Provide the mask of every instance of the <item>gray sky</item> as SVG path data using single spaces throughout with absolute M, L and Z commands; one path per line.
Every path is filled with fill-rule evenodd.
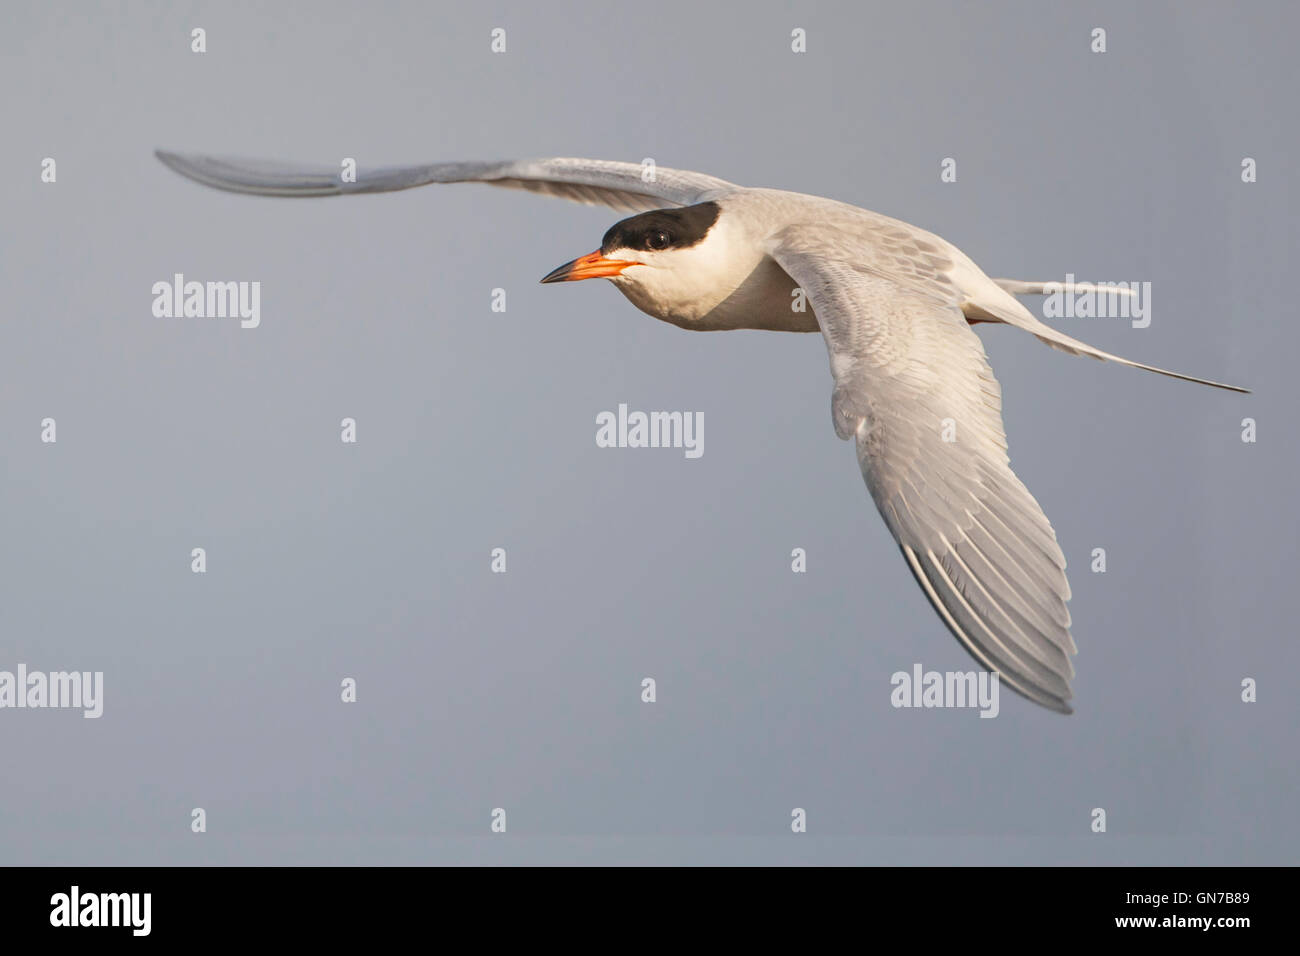
M 590 17 L 588 3 L 462 5 L 125 4 L 64 19 L 47 4 L 10 3 L 0 41 L 6 149 L 0 151 L 0 274 L 7 306 L 0 327 L 0 669 L 104 671 L 104 714 L 0 709 L 0 861 L 19 863 L 847 862 L 866 863 L 1295 863 L 1299 652 L 1290 613 L 1296 555 L 1295 347 L 1294 6 L 1286 4 L 785 4 L 626 3 L 621 16 Z M 337 164 L 572 155 L 682 165 L 735 181 L 828 195 L 910 221 L 952 240 L 993 276 L 1151 281 L 1153 322 L 1144 330 L 1117 319 L 1053 319 L 1068 334 L 1135 359 L 1254 388 L 1242 397 L 1053 352 L 1012 328 L 979 328 L 1002 387 L 1013 466 L 1051 517 L 1071 569 L 1076 714 L 1062 718 L 1005 692 L 997 720 L 966 710 L 894 710 L 889 701 L 893 671 L 974 667 L 925 602 L 870 501 L 850 447 L 833 436 L 826 354 L 819 335 L 691 334 L 642 316 L 607 283 L 538 286 L 547 270 L 593 248 L 620 213 L 474 185 L 305 203 L 232 196 L 187 183 L 152 158 L 155 146 Z M 703 412 L 706 453 L 596 448 L 595 415 L 619 407 Z M 152 316 L 153 282 L 188 279 L 261 281 L 261 324 Z M 358 444 L 339 442 L 341 418 L 358 420 Z M 791 808 L 807 809 L 808 834 L 790 834 Z M 488 833 L 492 808 L 507 809 L 508 833 Z M 507 548 L 507 574 L 489 572 L 491 548 Z M 791 548 L 807 549 L 808 573 L 790 573 Z M 1241 183 L 1242 157 L 1258 160 L 1258 183 Z M 507 29 L 507 53 L 489 52 L 490 30 Z M 191 28 L 207 30 L 207 53 L 190 53 Z M 41 158 L 57 159 L 57 183 L 40 182 Z M 1258 679 L 1258 703 L 1239 700 L 1244 677 Z M 1107 833 L 1090 832 L 1092 807 L 1107 809 Z M 190 573 L 193 547 L 207 549 L 207 573 Z M 657 703 L 640 702 L 641 678 L 657 680 Z M 342 678 L 357 679 L 357 703 L 340 702 Z M 939 182 L 944 157 L 957 159 L 957 183 Z M 1107 549 L 1107 573 L 1089 572 L 1094 547 Z M 789 51 L 793 28 L 807 30 L 807 54 Z M 57 444 L 39 441 L 45 417 L 57 419 Z M 1258 442 L 1241 442 L 1242 418 L 1258 421 Z M 1107 53 L 1089 52 L 1096 26 L 1107 29 Z M 491 289 L 507 289 L 507 312 L 491 312 Z M 193 807 L 207 811 L 207 833 L 190 832 Z

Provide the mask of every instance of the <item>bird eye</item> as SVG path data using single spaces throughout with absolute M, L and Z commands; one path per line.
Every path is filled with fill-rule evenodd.
M 662 250 L 668 247 L 670 243 L 670 237 L 667 232 L 661 230 L 650 233 L 647 237 L 646 242 L 647 248 L 654 250 Z

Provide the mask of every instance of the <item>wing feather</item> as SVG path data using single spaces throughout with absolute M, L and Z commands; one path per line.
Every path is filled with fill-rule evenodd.
M 569 158 L 558 158 L 493 162 L 449 162 L 407 166 L 359 167 L 355 182 L 343 182 L 340 167 L 308 167 L 272 161 L 176 153 L 158 150 L 155 156 L 178 173 L 208 186 L 238 193 L 286 197 L 307 197 L 395 191 L 436 183 L 479 182 L 633 212 L 692 204 L 706 197 L 737 189 L 733 184 L 705 174 L 662 167 L 647 168 L 635 163 Z
M 769 254 L 803 287 L 827 342 L 834 384 L 832 411 L 837 433 L 855 438 L 860 466 L 870 493 L 924 593 L 953 634 L 982 666 L 997 671 L 1012 689 L 1048 708 L 1069 713 L 1073 667 L 1065 560 L 1046 515 L 1010 468 L 1001 414 L 1001 390 L 978 339 L 962 314 L 958 292 L 944 274 L 947 264 L 941 255 L 909 245 L 908 237 L 869 236 L 824 222 L 783 228 L 768 243 Z

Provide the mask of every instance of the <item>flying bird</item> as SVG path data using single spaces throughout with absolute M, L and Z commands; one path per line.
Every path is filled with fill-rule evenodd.
M 343 182 L 338 169 L 309 170 L 283 164 L 157 152 L 158 159 L 178 173 L 214 188 L 264 196 L 303 197 L 394 191 L 435 183 L 475 182 L 515 188 L 635 213 L 610 227 L 597 250 L 560 266 L 542 279 L 545 284 L 606 277 L 644 313 L 689 330 L 754 329 L 822 333 L 828 349 L 832 379 L 831 420 L 840 439 L 853 438 L 865 484 L 916 580 L 944 623 L 976 660 L 1018 693 L 1052 710 L 1070 714 L 1073 642 L 1065 559 L 1043 510 L 1010 468 L 1001 412 L 1001 392 L 973 323 L 1004 323 L 1026 331 L 1053 348 L 1233 391 L 1248 390 L 1145 365 L 1090 346 L 1042 323 L 1014 296 L 1063 288 L 1061 284 L 990 278 L 954 245 L 920 228 L 843 202 L 789 191 L 742 187 L 702 173 L 622 162 L 566 158 L 495 162 L 461 162 L 377 168 Z M 800 289 L 809 309 L 794 309 Z M 1093 289 L 1082 283 L 1061 291 Z

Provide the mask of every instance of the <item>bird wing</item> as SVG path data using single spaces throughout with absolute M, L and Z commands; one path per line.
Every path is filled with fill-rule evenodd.
M 301 166 L 279 162 L 172 153 L 158 149 L 155 156 L 175 171 L 205 185 L 233 192 L 284 197 L 304 197 L 394 191 L 435 183 L 479 182 L 542 193 L 583 203 L 609 206 L 619 210 L 642 211 L 698 203 L 705 194 L 735 190 L 735 185 L 705 174 L 626 162 L 565 158 L 488 162 L 454 162 L 369 168 L 358 166 L 355 182 L 344 182 L 339 168 Z
M 860 466 L 871 495 L 923 591 L 953 634 L 984 667 L 1000 672 L 1002 681 L 1037 703 L 1064 713 L 1071 713 L 1072 641 L 1064 558 L 1045 513 L 1010 468 L 1001 414 L 1001 392 L 979 339 L 961 313 L 960 294 L 944 273 L 944 258 L 824 223 L 785 227 L 768 240 L 768 252 L 806 293 L 827 344 L 833 378 L 832 418 L 840 438 L 855 437 Z

